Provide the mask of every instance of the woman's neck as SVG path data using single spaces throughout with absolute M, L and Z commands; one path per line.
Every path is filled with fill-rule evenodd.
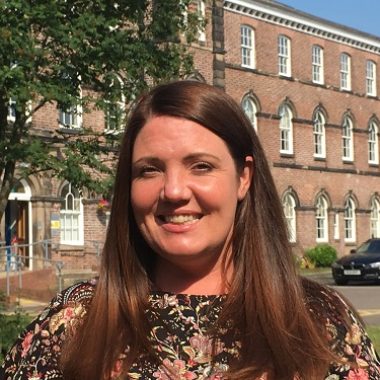
M 229 265 L 226 270 L 222 270 L 221 265 L 211 266 L 201 271 L 196 268 L 184 268 L 174 264 L 165 260 L 159 259 L 157 262 L 154 272 L 154 283 L 157 290 L 165 291 L 177 294 L 212 295 L 223 294 L 228 293 L 228 285 L 232 276 L 232 265 Z

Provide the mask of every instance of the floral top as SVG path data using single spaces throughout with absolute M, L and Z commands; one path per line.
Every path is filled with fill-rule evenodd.
M 228 363 L 237 356 L 240 348 L 239 342 L 230 337 L 227 331 L 221 332 L 219 340 L 215 344 L 216 349 L 215 356 L 212 361 L 212 339 L 205 333 L 217 319 L 226 296 L 175 295 L 162 292 L 152 292 L 149 299 L 150 305 L 147 315 L 151 325 L 150 339 L 159 357 L 159 362 L 142 356 L 135 362 L 128 374 L 127 379 L 156 380 L 223 380 L 223 374 L 228 368 Z M 50 304 L 22 333 L 13 347 L 6 356 L 5 361 L 0 369 L 0 379 L 11 380 L 64 379 L 58 364 L 66 329 L 76 325 L 86 313 L 86 308 L 90 302 L 96 285 L 96 279 L 75 285 L 60 293 Z M 380 380 L 380 364 L 371 342 L 354 314 L 347 307 L 347 312 L 351 321 L 349 332 L 337 318 L 326 318 L 326 325 L 334 350 L 349 362 L 356 362 L 358 368 L 354 369 L 348 364 L 332 365 L 324 380 Z M 117 362 L 113 374 L 115 379 L 119 377 Z

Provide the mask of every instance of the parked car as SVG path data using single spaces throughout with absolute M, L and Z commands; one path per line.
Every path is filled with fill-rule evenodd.
M 344 285 L 351 281 L 380 281 L 380 238 L 372 238 L 363 243 L 357 250 L 352 250 L 350 255 L 345 256 L 339 259 L 332 264 L 332 275 L 336 284 L 339 285 Z

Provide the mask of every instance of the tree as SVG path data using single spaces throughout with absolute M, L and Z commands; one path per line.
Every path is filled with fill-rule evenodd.
M 57 132 L 47 138 L 33 127 L 33 115 L 48 103 L 55 104 L 57 108 L 75 113 L 79 105 L 82 112 L 90 112 L 94 107 L 106 110 L 121 94 L 126 103 L 130 102 L 144 89 L 161 81 L 181 76 L 190 70 L 192 62 L 186 47 L 196 33 L 198 20 L 197 15 L 185 12 L 191 0 L 112 0 L 8 0 L 0 2 L 0 221 L 4 213 L 8 197 L 15 183 L 15 179 L 46 171 L 59 178 L 65 178 L 79 188 L 87 188 L 102 194 L 105 190 L 113 170 L 106 159 L 117 152 L 117 141 L 98 132 L 89 126 L 75 134 L 65 134 Z

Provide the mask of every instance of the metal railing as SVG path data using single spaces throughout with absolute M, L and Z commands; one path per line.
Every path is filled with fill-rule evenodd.
M 53 276 L 42 274 L 49 277 L 48 289 L 61 292 L 66 284 L 66 282 L 72 283 L 94 277 L 97 273 L 94 264 L 89 268 L 84 268 L 80 256 L 77 262 L 70 260 L 70 256 L 64 255 L 65 257 L 57 255 L 55 260 L 50 257 L 60 251 L 60 245 L 52 244 L 52 240 L 42 240 L 29 244 L 21 244 L 17 243 L 8 245 L 0 241 L 0 292 L 5 288 L 5 292 L 8 297 L 18 291 L 18 294 L 24 294 L 36 289 L 42 290 L 38 276 L 31 280 L 31 273 L 38 271 L 38 270 L 51 269 Z M 102 241 L 87 241 L 83 248 L 85 253 L 93 256 L 98 264 L 102 252 L 103 242 Z
M 58 290 L 62 291 L 63 284 L 62 277 L 62 269 L 64 265 L 62 261 L 58 260 L 53 260 L 49 258 L 49 247 L 51 244 L 51 240 L 43 240 L 29 244 L 0 245 L 0 262 L 1 264 L 0 275 L 6 278 L 6 294 L 9 298 L 11 291 L 11 277 L 13 277 L 16 273 L 18 277 L 18 288 L 23 289 L 23 275 L 25 272 L 26 263 L 30 261 L 34 264 L 40 262 L 39 268 L 53 268 L 55 267 L 58 280 Z M 39 257 L 22 254 L 24 249 L 29 249 L 37 246 L 41 246 L 43 251 L 43 257 Z M 27 268 L 29 273 L 31 271 Z

